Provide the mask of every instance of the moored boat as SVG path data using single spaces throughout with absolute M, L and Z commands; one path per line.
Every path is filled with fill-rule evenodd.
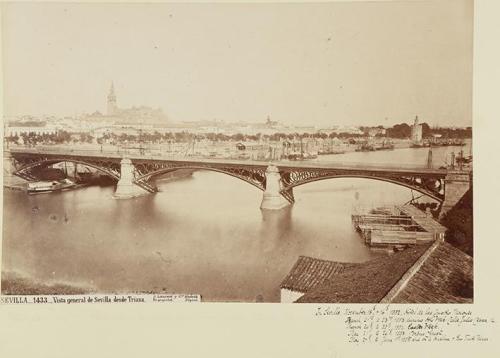
M 346 152 L 343 150 L 338 150 L 332 149 L 334 150 L 319 150 L 317 154 L 318 155 L 328 155 L 339 154 L 343 154 Z
M 64 180 L 42 181 L 28 183 L 27 188 L 27 194 L 33 194 L 48 193 L 52 192 L 68 190 L 76 186 L 76 184 L 69 179 L 62 179 Z
M 305 152 L 299 153 L 294 152 L 296 153 L 291 153 L 286 156 L 286 159 L 295 161 L 300 160 L 316 159 L 318 155 L 319 154 L 313 153 L 309 153 Z
M 394 145 L 391 141 L 385 140 L 378 146 L 375 146 L 375 150 L 392 150 L 396 147 Z
M 362 143 L 359 147 L 355 149 L 356 152 L 360 152 L 375 151 L 375 149 L 373 145 L 366 143 Z

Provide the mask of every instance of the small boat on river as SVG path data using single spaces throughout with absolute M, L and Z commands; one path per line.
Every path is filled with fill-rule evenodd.
M 68 179 L 61 179 L 63 180 L 44 181 L 40 181 L 29 183 L 28 182 L 27 191 L 28 194 L 36 194 L 56 192 L 62 191 L 69 190 L 77 186 L 77 184 L 72 181 Z
M 363 143 L 354 150 L 357 152 L 362 152 L 375 151 L 375 147 L 367 142 L 365 142 Z

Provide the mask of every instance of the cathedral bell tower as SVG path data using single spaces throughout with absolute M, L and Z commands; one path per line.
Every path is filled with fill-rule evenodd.
M 113 82 L 112 82 L 109 93 L 107 97 L 107 115 L 115 115 L 117 111 L 116 97 L 114 91 L 114 86 Z

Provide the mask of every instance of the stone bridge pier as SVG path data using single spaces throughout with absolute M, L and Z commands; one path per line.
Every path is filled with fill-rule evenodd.
M 12 156 L 10 152 L 6 150 L 4 150 L 3 157 L 3 178 L 4 184 L 8 185 L 12 183 L 16 177 L 14 175 L 15 171 L 16 173 L 16 168 L 14 167 L 13 160 Z
M 444 199 L 439 216 L 440 219 L 443 218 L 446 213 L 456 205 L 465 194 L 471 187 L 472 182 L 470 173 L 461 171 L 450 171 L 445 178 L 445 188 Z
M 277 167 L 273 165 L 269 165 L 266 170 L 265 174 L 266 182 L 265 188 L 261 205 L 261 209 L 268 210 L 279 210 L 286 207 L 291 204 L 285 199 L 281 193 L 282 188 L 283 190 L 283 185 L 280 173 Z
M 148 193 L 142 189 L 134 183 L 135 175 L 134 176 L 135 168 L 131 160 L 127 158 L 123 158 L 120 163 L 121 167 L 120 172 L 120 178 L 117 184 L 115 193 L 114 197 L 118 199 L 126 199 L 135 197 Z
M 4 178 L 7 176 L 13 176 L 14 171 L 15 173 L 15 168 L 13 164 L 13 159 L 11 154 L 9 150 L 4 150 L 3 155 L 3 170 Z

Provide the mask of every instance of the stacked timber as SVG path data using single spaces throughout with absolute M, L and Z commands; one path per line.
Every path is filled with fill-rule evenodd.
M 421 212 L 408 212 L 398 207 L 393 210 L 388 209 L 372 211 L 367 214 L 360 214 L 352 215 L 352 221 L 355 228 L 361 235 L 367 245 L 374 246 L 391 246 L 410 245 L 427 243 L 439 238 L 442 231 L 436 226 L 434 221 Z
M 433 241 L 433 235 L 427 232 L 411 231 L 401 231 L 379 230 L 372 230 L 370 233 L 370 240 L 369 244 L 374 246 L 383 245 L 411 245 L 423 243 Z
M 434 239 L 443 239 L 446 231 L 446 227 L 445 227 L 435 220 L 431 216 L 412 205 L 406 205 L 398 207 L 402 215 L 406 215 L 410 217 L 414 221 L 424 230 L 427 232 L 432 233 Z

